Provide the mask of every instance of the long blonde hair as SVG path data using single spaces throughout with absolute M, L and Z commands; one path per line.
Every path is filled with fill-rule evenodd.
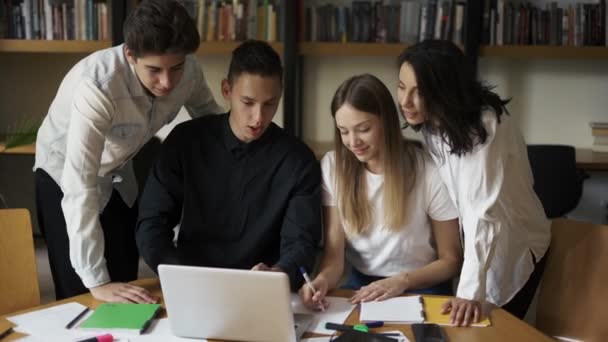
M 358 110 L 380 116 L 383 132 L 383 142 L 381 146 L 381 155 L 384 173 L 384 221 L 389 230 L 396 231 L 407 223 L 408 195 L 413 188 L 416 181 L 417 145 L 404 139 L 401 133 L 397 110 L 390 92 L 384 84 L 375 76 L 366 74 L 350 77 L 340 85 L 333 98 L 331 105 L 331 111 L 334 121 L 337 110 L 346 103 Z M 339 129 L 335 127 L 334 140 L 336 159 L 336 174 L 335 174 L 338 209 L 344 219 L 344 225 L 348 233 L 360 234 L 367 230 L 372 221 L 373 213 L 367 195 L 366 177 L 364 165 L 344 146 Z

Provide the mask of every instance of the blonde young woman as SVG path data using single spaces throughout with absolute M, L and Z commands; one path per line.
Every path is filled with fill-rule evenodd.
M 390 92 L 382 82 L 375 77 L 367 74 L 349 78 L 337 89 L 330 108 L 335 122 L 335 151 L 328 152 L 321 161 L 322 173 L 322 201 L 324 213 L 325 240 L 324 253 L 319 272 L 312 283 L 316 293 L 306 285 L 300 289 L 300 295 L 305 305 L 314 309 L 323 309 L 328 305 L 324 298 L 328 291 L 338 286 L 343 273 L 345 257 L 352 266 L 347 282 L 343 287 L 357 290 L 349 300 L 354 303 L 385 299 L 408 292 L 439 294 L 452 294 L 451 280 L 458 272 L 462 259 L 458 231 L 458 214 L 433 164 L 417 144 L 404 140 L 399 129 L 398 113 Z

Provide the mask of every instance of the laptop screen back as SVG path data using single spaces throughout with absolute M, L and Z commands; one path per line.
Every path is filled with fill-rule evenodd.
M 284 273 L 169 265 L 160 265 L 158 269 L 162 291 L 172 331 L 176 336 L 194 338 L 207 338 L 242 341 L 278 341 L 283 342 L 296 341 L 294 327 L 293 316 L 290 305 L 289 279 Z

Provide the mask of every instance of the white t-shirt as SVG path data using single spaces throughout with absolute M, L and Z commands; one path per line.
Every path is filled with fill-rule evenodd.
M 432 136 L 430 141 L 435 152 L 433 156 L 438 166 L 440 174 L 460 214 L 460 221 L 464 234 L 464 259 L 457 296 L 463 298 L 489 302 L 502 306 L 509 302 L 528 280 L 534 268 L 531 251 L 538 261 L 543 257 L 550 243 L 550 221 L 546 218 L 542 205 L 534 191 L 532 174 L 523 137 L 514 125 L 509 115 L 502 115 L 499 124 L 494 112 L 485 112 L 481 118 L 489 136 L 483 145 L 477 145 L 473 151 L 461 156 L 450 154 L 450 146 L 438 137 Z
M 402 210 L 407 210 L 408 222 L 397 232 L 390 231 L 384 223 L 383 192 L 384 175 L 379 175 L 366 171 L 368 198 L 374 210 L 371 226 L 364 233 L 357 235 L 346 233 L 346 229 L 342 214 L 340 212 L 340 221 L 345 230 L 346 236 L 346 258 L 353 267 L 367 275 L 387 277 L 420 268 L 436 260 L 437 256 L 436 246 L 431 229 L 430 219 L 442 221 L 458 218 L 458 213 L 453 204 L 433 162 L 420 151 L 417 166 L 417 176 L 413 191 L 409 195 L 408 206 Z M 321 161 L 322 175 L 322 201 L 324 206 L 337 206 L 337 199 L 335 179 L 335 151 L 329 151 Z

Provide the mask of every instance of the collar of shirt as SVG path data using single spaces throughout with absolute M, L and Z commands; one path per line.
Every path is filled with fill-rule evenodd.
M 230 113 L 229 111 L 222 123 L 222 137 L 227 150 L 237 159 L 241 159 L 245 156 L 254 152 L 267 141 L 269 141 L 271 134 L 272 136 L 273 127 L 272 122 L 261 137 L 249 143 L 246 143 L 239 140 L 230 127 L 229 120 Z

